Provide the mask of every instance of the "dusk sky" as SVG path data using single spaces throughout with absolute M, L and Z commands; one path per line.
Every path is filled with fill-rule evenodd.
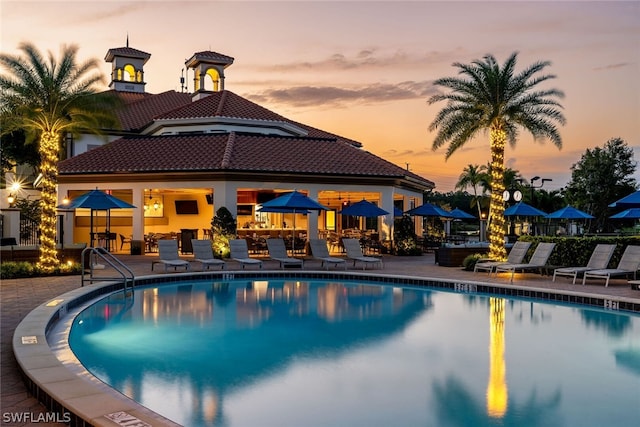
M 488 136 L 482 135 L 444 162 L 445 147 L 433 152 L 431 146 L 434 136 L 427 128 L 443 104 L 427 105 L 427 100 L 434 91 L 432 80 L 457 74 L 452 62 L 468 63 L 491 52 L 501 64 L 513 51 L 519 51 L 518 71 L 537 61 L 551 61 L 546 73 L 558 76 L 545 86 L 564 90 L 566 97 L 561 101 L 568 124 L 560 129 L 564 147 L 559 151 L 551 142 L 539 143 L 523 132 L 515 149 L 507 147 L 506 166 L 519 170 L 527 180 L 536 175 L 554 180 L 543 188 L 550 190 L 562 188 L 570 178 L 570 168 L 588 148 L 604 145 L 608 139 L 620 137 L 634 148 L 636 160 L 640 157 L 640 1 L 559 1 L 551 2 L 529 1 L 411 1 L 358 2 L 326 1 L 195 1 L 10 1 L 0 0 L 1 51 L 15 54 L 20 41 L 30 42 L 43 52 L 51 51 L 57 58 L 62 44 L 78 44 L 80 59 L 99 58 L 106 81 L 111 66 L 103 60 L 109 48 L 124 47 L 128 34 L 129 46 L 152 54 L 145 67 L 146 91 L 153 93 L 180 89 L 179 79 L 186 60 L 195 52 L 210 50 L 236 58 L 226 72 L 225 88 L 249 99 L 284 116 L 362 142 L 365 149 L 436 182 L 436 191 L 451 191 L 465 165 L 489 162 Z

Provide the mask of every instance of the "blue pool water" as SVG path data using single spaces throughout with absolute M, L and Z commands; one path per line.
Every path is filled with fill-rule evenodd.
M 640 415 L 640 317 L 573 306 L 550 305 L 521 300 L 356 282 L 271 280 L 197 281 L 137 289 L 133 298 L 116 293 L 85 309 L 73 322 L 68 342 L 76 356 L 92 374 L 145 406 L 185 426 L 519 426 L 636 426 Z

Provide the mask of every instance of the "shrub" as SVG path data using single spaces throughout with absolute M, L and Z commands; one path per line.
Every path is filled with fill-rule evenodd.
M 80 274 L 82 270 L 80 263 L 68 264 L 61 264 L 52 271 L 50 272 L 44 272 L 34 264 L 25 261 L 19 262 L 11 262 L 4 262 L 0 264 L 0 279 L 9 279 L 33 277 L 46 276 L 68 275 L 73 274 Z
M 417 237 L 414 231 L 414 224 L 412 218 L 406 215 L 396 222 L 396 226 L 394 232 L 395 247 L 396 255 L 402 256 L 407 255 L 422 255 L 422 249 L 417 242 Z
M 229 240 L 236 238 L 237 228 L 236 220 L 233 217 L 229 210 L 225 207 L 221 207 L 217 211 L 215 216 L 212 221 L 212 235 L 214 255 L 223 258 L 228 258 L 230 255 Z
M 463 264 L 463 269 L 467 271 L 473 271 L 475 267 L 475 265 L 478 261 L 479 260 L 483 258 L 486 258 L 486 254 L 482 254 L 476 253 L 477 254 L 468 255 L 463 261 L 462 266 Z

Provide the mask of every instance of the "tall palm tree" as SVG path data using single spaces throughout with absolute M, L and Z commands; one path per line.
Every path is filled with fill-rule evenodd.
M 78 64 L 76 58 L 78 47 L 63 45 L 59 62 L 50 51 L 46 60 L 31 43 L 23 43 L 19 45 L 22 55 L 0 54 L 0 63 L 7 72 L 0 75 L 0 116 L 3 134 L 21 130 L 25 132 L 27 143 L 37 142 L 40 156 L 39 171 L 42 175 L 41 203 L 42 215 L 40 226 L 40 248 L 39 267 L 45 271 L 52 271 L 59 263 L 55 246 L 57 190 L 57 167 L 61 143 L 65 134 L 100 134 L 102 129 L 115 127 L 117 120 L 113 112 L 118 100 L 108 92 L 97 93 L 97 86 L 104 81 L 102 76 L 96 69 L 99 63 L 94 59 Z
M 562 106 L 554 98 L 561 98 L 565 95 L 557 89 L 536 89 L 539 84 L 556 77 L 552 75 L 537 75 L 551 63 L 547 61 L 535 63 L 519 73 L 514 72 L 518 53 L 514 51 L 501 67 L 493 55 L 485 55 L 482 60 L 475 60 L 470 64 L 454 63 L 462 77 L 448 77 L 435 80 L 433 85 L 448 88 L 450 92 L 433 95 L 428 101 L 429 105 L 441 101 L 447 101 L 446 107 L 440 110 L 429 127 L 430 131 L 438 131 L 431 147 L 435 150 L 448 143 L 445 158 L 449 158 L 455 151 L 478 135 L 480 131 L 489 131 L 491 163 L 491 185 L 489 241 L 490 241 L 489 256 L 499 260 L 506 259 L 504 236 L 505 228 L 503 192 L 504 156 L 506 141 L 514 147 L 521 129 L 528 131 L 537 140 L 550 139 L 559 149 L 563 146 L 557 124 L 565 124 L 565 118 L 561 111 Z
M 455 188 L 464 191 L 467 187 L 471 187 L 473 190 L 473 195 L 472 204 L 476 205 L 478 212 L 478 218 L 482 218 L 481 205 L 481 200 L 484 195 L 485 190 L 484 189 L 486 184 L 489 180 L 489 176 L 487 172 L 487 166 L 481 165 L 474 165 L 470 164 L 465 167 L 456 184 Z M 483 190 L 480 196 L 478 194 L 478 189 L 479 185 Z

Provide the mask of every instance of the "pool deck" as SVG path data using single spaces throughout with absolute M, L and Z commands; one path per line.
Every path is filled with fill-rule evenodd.
M 59 295 L 80 287 L 80 276 L 60 276 L 56 277 L 4 280 L 0 284 L 0 412 L 4 415 L 0 425 L 5 426 L 23 426 L 34 425 L 30 422 L 4 422 L 5 414 L 29 413 L 31 417 L 36 417 L 40 414 L 46 414 L 46 408 L 30 395 L 22 380 L 12 349 L 12 341 L 14 330 L 24 317 L 34 308 Z M 383 270 L 367 268 L 370 273 L 453 279 L 454 280 L 480 282 L 509 286 L 509 276 L 505 274 L 490 278 L 484 273 L 468 272 L 456 267 L 441 267 L 434 263 L 434 254 L 426 254 L 418 257 L 383 256 L 384 266 Z M 610 296 L 634 301 L 640 304 L 640 290 L 632 290 L 626 279 L 612 279 L 605 289 L 603 280 L 591 281 L 584 286 L 580 284 L 572 285 L 570 279 L 561 276 L 554 284 L 549 276 L 528 273 L 516 274 L 513 285 L 543 289 L 551 289 L 585 293 L 597 296 Z M 144 276 L 158 273 L 163 274 L 161 267 L 152 272 L 150 263 L 158 255 L 153 254 L 134 256 L 123 254 L 115 255 L 132 270 L 136 276 Z M 313 271 L 321 271 L 319 261 L 309 259 L 305 264 L 304 270 Z M 264 259 L 264 270 L 279 270 L 279 262 Z M 241 270 L 241 265 L 229 260 L 227 267 L 228 271 Z M 38 426 L 61 426 L 65 424 L 39 422 Z M 348 271 L 362 271 L 360 265 L 355 270 L 350 262 Z M 194 268 L 199 268 L 199 264 L 195 264 Z

